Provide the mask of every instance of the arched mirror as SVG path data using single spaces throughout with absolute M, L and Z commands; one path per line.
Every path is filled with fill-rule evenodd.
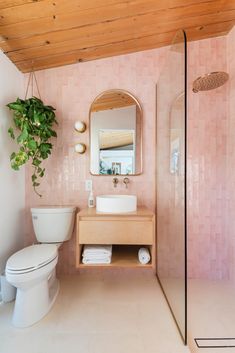
M 102 93 L 94 100 L 90 108 L 90 172 L 94 175 L 136 175 L 141 174 L 142 170 L 142 110 L 140 105 L 136 98 L 131 94 L 122 90 L 110 90 Z

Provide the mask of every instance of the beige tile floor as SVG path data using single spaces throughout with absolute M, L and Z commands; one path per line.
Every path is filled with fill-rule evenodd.
M 11 318 L 13 307 L 13 303 L 0 306 L 0 353 L 7 353 L 76 353 L 188 353 L 189 349 L 183 345 L 173 320 L 155 277 L 137 276 L 97 276 L 85 274 L 78 276 L 70 276 L 61 278 L 61 287 L 58 299 L 50 312 L 43 320 L 28 329 L 16 329 L 11 326 Z
M 188 331 L 189 345 L 192 352 L 197 353 L 235 353 L 235 348 L 205 348 L 201 349 L 197 348 L 194 342 L 194 338 L 200 337 L 228 337 L 235 338 L 235 286 L 229 281 L 219 281 L 197 280 L 189 280 L 188 287 Z

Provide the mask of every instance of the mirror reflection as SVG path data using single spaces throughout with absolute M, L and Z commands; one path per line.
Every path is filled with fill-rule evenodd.
M 138 101 L 130 93 L 120 90 L 111 90 L 103 93 L 97 97 L 91 106 L 90 111 L 90 172 L 95 175 L 135 175 L 141 173 L 141 149 L 142 145 L 141 134 L 142 112 Z
M 184 110 L 185 95 L 182 91 L 176 98 L 173 102 L 171 107 L 170 114 L 170 173 L 172 174 L 183 175 L 184 171 L 184 165 L 181 157 L 184 156 L 184 131 L 182 128 L 182 113 Z

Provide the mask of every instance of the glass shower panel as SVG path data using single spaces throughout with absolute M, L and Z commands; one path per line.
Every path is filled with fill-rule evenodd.
M 157 84 L 157 198 L 156 202 L 157 206 L 156 212 L 157 222 L 157 275 L 162 288 L 184 342 L 187 343 L 187 278 L 186 255 L 186 37 L 184 31 L 178 31 L 170 48 L 166 62 Z

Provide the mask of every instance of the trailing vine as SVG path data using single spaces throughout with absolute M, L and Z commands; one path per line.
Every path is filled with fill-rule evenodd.
M 34 169 L 34 171 L 31 177 L 34 190 L 37 195 L 41 197 L 37 190 L 40 184 L 39 179 L 43 177 L 45 172 L 45 168 L 42 168 L 41 164 L 43 160 L 47 159 L 51 152 L 53 146 L 49 141 L 52 137 L 56 137 L 57 135 L 53 128 L 54 123 L 57 124 L 54 107 L 44 105 L 42 101 L 36 97 L 23 100 L 18 98 L 15 102 L 7 104 L 8 108 L 13 111 L 13 119 L 15 126 L 8 129 L 8 132 L 11 138 L 16 140 L 19 146 L 19 150 L 17 152 L 13 152 L 10 157 L 11 167 L 15 170 L 19 170 L 20 167 L 30 161 Z

